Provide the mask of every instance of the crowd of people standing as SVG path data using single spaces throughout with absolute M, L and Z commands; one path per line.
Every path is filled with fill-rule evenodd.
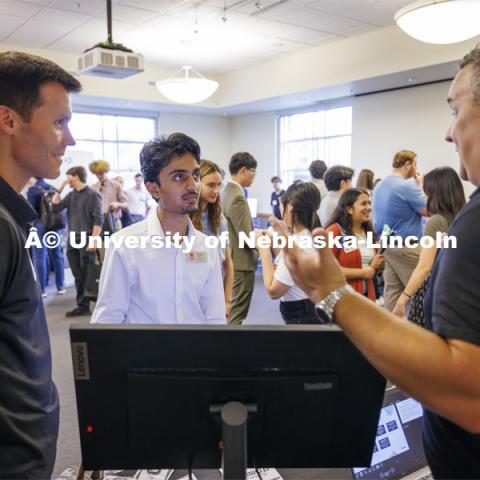
M 466 205 L 457 174 L 446 168 L 434 170 L 424 177 L 419 173 L 415 151 L 403 150 L 393 156 L 392 172 L 371 191 L 372 181 L 365 175 L 365 185 L 352 188 L 353 169 L 334 165 L 323 173 L 326 194 L 323 198 L 320 182 L 293 182 L 281 196 L 281 220 L 272 216 L 271 223 L 276 233 L 301 240 L 337 232 L 341 238 L 350 234 L 360 242 L 356 251 L 347 251 L 346 242 L 339 249 L 287 247 L 280 252 L 265 247 L 263 240 L 272 234 L 267 230 L 256 233 L 256 245 L 241 246 L 241 236 L 254 230 L 245 191 L 255 180 L 257 161 L 249 152 L 235 153 L 228 164 L 231 176 L 221 195 L 223 212 L 218 207 L 221 171 L 212 164 L 203 171 L 199 144 L 185 134 L 177 133 L 147 141 L 139 156 L 145 188 L 158 204 L 150 216 L 115 232 L 111 238 L 135 237 L 149 239 L 144 248 L 131 248 L 120 242 L 107 250 L 103 262 L 98 298 L 92 318 L 93 323 L 207 323 L 240 325 L 246 317 L 250 306 L 259 254 L 262 263 L 264 285 L 272 298 L 282 298 L 279 308 L 286 323 L 302 323 L 313 318 L 338 324 L 360 351 L 384 376 L 424 404 L 424 450 L 435 478 L 475 478 L 480 470 L 480 393 L 479 262 L 474 254 L 480 238 L 477 221 L 480 208 L 478 187 Z M 25 246 L 28 229 L 41 213 L 19 195 L 29 179 L 58 178 L 64 150 L 75 142 L 67 126 L 71 117 L 69 94 L 82 88 L 77 80 L 51 61 L 18 52 L 0 53 L 0 237 L 4 258 L 0 265 L 0 353 L 0 398 L 1 478 L 49 478 L 54 465 L 59 421 L 59 398 L 52 377 L 50 344 L 39 275 Z M 72 167 L 57 192 L 51 195 L 51 214 L 66 212 L 68 229 L 101 237 L 106 215 L 113 212 L 113 228 L 118 229 L 119 211 L 129 207 L 121 188 L 106 176 L 108 166 L 98 162 L 91 167 L 99 182 L 87 187 L 84 167 Z M 461 178 L 480 188 L 480 84 L 480 48 L 466 55 L 450 88 L 448 102 L 455 115 L 445 138 L 459 150 Z M 383 253 L 360 243 L 371 233 L 381 236 L 387 226 L 401 238 L 424 236 L 423 217 L 428 218 L 427 236 L 447 231 L 460 241 L 456 249 L 439 248 L 422 252 L 418 246 L 407 250 L 388 248 Z M 96 245 L 81 248 L 71 244 L 66 249 L 77 287 L 77 306 L 68 316 L 84 315 L 89 311 L 82 269 L 99 258 Z M 409 302 L 429 279 L 424 291 L 423 322 L 408 322 L 392 314 L 407 315 Z M 372 281 L 383 269 L 385 308 L 376 304 Z M 200 228 L 221 238 L 227 224 L 229 247 L 209 248 L 209 238 Z M 155 249 L 154 240 L 169 242 L 176 237 L 180 242 L 177 249 Z

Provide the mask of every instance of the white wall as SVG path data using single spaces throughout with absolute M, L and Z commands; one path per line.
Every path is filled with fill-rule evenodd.
M 379 178 L 391 172 L 391 162 L 396 151 L 409 148 L 418 154 L 418 168 L 423 174 L 438 166 L 450 166 L 458 170 L 458 156 L 453 146 L 445 141 L 445 133 L 451 121 L 451 111 L 446 102 L 450 82 L 443 83 L 354 98 L 353 102 L 352 149 L 352 167 L 358 172 L 363 168 L 371 168 Z M 467 192 L 472 192 L 474 188 L 466 184 Z
M 271 212 L 270 201 L 270 195 L 272 190 L 270 180 L 272 176 L 278 173 L 276 169 L 276 116 L 274 112 L 231 118 L 231 154 L 241 151 L 246 151 L 252 154 L 258 162 L 256 178 L 252 186 L 249 190 L 249 196 L 258 199 L 258 212 Z
M 480 37 L 476 37 L 460 43 L 445 45 L 435 45 L 417 41 L 400 30 L 396 25 L 394 25 L 317 46 L 227 73 L 219 78 L 220 85 L 218 97 L 218 104 L 223 106 L 239 104 L 256 100 L 301 92 L 307 92 L 312 89 L 327 87 L 409 70 L 459 60 L 476 45 Z
M 190 136 L 196 140 L 200 145 L 203 158 L 213 161 L 228 171 L 228 164 L 231 154 L 230 121 L 227 117 L 212 116 L 188 114 L 166 113 L 160 113 L 159 122 L 159 133 L 168 135 L 175 132 L 180 132 Z

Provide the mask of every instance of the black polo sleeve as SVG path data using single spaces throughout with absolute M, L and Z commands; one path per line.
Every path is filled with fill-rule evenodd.
M 480 224 L 478 220 L 480 213 L 480 195 L 476 195 L 464 209 L 453 224 L 448 233 L 449 236 L 455 236 L 457 240 L 457 248 L 444 248 L 435 266 L 433 276 L 432 326 L 433 330 L 443 337 L 457 339 L 480 345 L 480 293 L 479 289 L 480 281 L 480 256 L 478 252 L 480 237 Z
M 0 304 L 7 294 L 13 279 L 14 267 L 16 261 L 18 261 L 18 252 L 16 246 L 18 243 L 18 235 L 11 223 L 0 216 L 0 245 L 2 245 L 2 259 L 0 262 Z
M 102 196 L 97 192 L 92 190 L 89 200 L 90 200 L 90 206 L 89 210 L 91 213 L 93 220 L 93 226 L 102 226 L 103 224 Z
M 69 207 L 69 203 L 73 192 L 69 192 L 60 202 L 59 204 L 52 204 L 52 211 L 56 213 L 58 213 Z

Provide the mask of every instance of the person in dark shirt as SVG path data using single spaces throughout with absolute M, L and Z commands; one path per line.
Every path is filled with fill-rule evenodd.
M 44 226 L 41 221 L 41 199 L 44 191 L 49 189 L 50 187 L 46 181 L 41 178 L 35 178 L 35 183 L 27 190 L 27 199 L 37 214 L 37 218 L 32 225 L 37 229 L 39 240 L 43 242 L 43 237 L 46 231 Z M 32 245 L 32 257 L 36 268 L 43 299 L 47 296 L 45 291 L 47 275 L 47 248 Z
M 271 203 L 273 214 L 276 218 L 281 219 L 282 217 L 280 207 L 282 198 L 285 194 L 285 190 L 282 189 L 282 181 L 280 177 L 274 176 L 271 180 L 272 186 L 274 190 L 271 194 Z
M 426 457 L 435 479 L 478 479 L 480 473 L 480 257 L 477 252 L 480 241 L 480 99 L 480 45 L 463 58 L 460 70 L 449 87 L 448 102 L 454 114 L 445 139 L 455 144 L 460 157 L 460 177 L 473 183 L 477 188 L 470 201 L 459 213 L 447 233 L 457 238 L 457 248 L 443 248 L 435 263 L 424 305 L 428 330 L 398 318 L 347 287 L 345 277 L 328 248 L 318 249 L 318 256 L 313 258 L 296 248 L 286 251 L 287 263 L 294 279 L 316 304 L 320 314 L 336 322 L 365 356 L 386 378 L 423 404 L 425 409 L 423 433 Z M 285 235 L 287 230 L 278 222 L 274 222 L 277 229 Z M 326 233 L 320 229 L 313 232 L 314 236 Z
M 77 80 L 53 62 L 36 56 L 18 52 L 2 52 L 0 56 L 0 241 L 2 252 L 0 268 L 0 479 L 50 478 L 54 466 L 58 433 L 59 407 L 57 391 L 52 379 L 50 342 L 38 278 L 29 251 L 25 247 L 28 230 L 36 217 L 35 211 L 20 193 L 32 176 L 54 178 L 59 175 L 62 158 L 67 147 L 75 144 L 68 127 L 71 116 L 69 93 L 79 91 L 81 87 Z
M 85 295 L 85 286 L 88 264 L 95 262 L 96 248 L 93 244 L 78 248 L 70 242 L 71 235 L 75 234 L 75 244 L 80 245 L 82 232 L 88 236 L 100 236 L 103 222 L 102 197 L 98 193 L 86 185 L 87 173 L 84 167 L 78 166 L 70 168 L 67 172 L 67 178 L 61 185 L 58 191 L 53 197 L 52 201 L 54 211 L 58 212 L 66 209 L 69 234 L 69 241 L 67 247 L 67 257 L 74 277 L 77 294 L 76 298 L 77 306 L 72 310 L 66 313 L 67 318 L 90 314 L 90 298 Z M 67 185 L 73 188 L 62 200 L 61 193 Z
M 48 284 L 48 280 L 50 265 L 53 264 L 56 280 L 57 292 L 60 296 L 66 293 L 64 286 L 64 263 L 62 245 L 58 244 L 59 245 L 40 248 L 32 245 L 33 258 L 35 266 L 37 270 L 43 298 L 48 297 L 45 289 Z M 47 226 L 42 223 L 41 215 L 42 207 L 42 198 L 46 192 L 55 192 L 56 188 L 49 184 L 42 178 L 35 178 L 35 183 L 27 190 L 27 199 L 34 209 L 38 217 L 34 223 L 36 229 L 40 240 L 43 242 L 43 237 L 47 230 Z

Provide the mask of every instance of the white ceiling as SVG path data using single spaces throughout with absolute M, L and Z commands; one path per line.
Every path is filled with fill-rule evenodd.
M 225 0 L 113 0 L 113 40 L 143 54 L 147 64 L 175 69 L 187 63 L 203 73 L 222 74 L 297 51 L 393 24 L 393 13 L 413 0 L 226 0 L 226 14 L 224 14 Z M 99 0 L 0 0 L 0 42 L 35 48 L 41 48 L 78 53 L 107 38 L 106 1 Z

